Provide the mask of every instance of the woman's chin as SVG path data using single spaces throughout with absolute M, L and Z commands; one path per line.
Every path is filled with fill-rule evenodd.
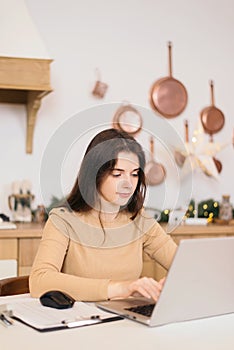
M 117 202 L 115 203 L 118 205 L 122 207 L 122 206 L 126 206 L 128 203 L 130 199 L 130 197 L 124 198 L 119 197 Z

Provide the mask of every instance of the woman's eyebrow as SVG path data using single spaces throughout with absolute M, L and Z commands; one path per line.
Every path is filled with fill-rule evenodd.
M 113 172 L 114 170 L 117 171 L 123 172 L 126 170 L 118 168 L 113 168 Z M 132 170 L 131 172 L 139 171 L 140 170 L 139 166 L 138 168 Z

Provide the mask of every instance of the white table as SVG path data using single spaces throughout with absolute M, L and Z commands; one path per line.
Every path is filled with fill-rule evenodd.
M 95 349 L 97 350 L 114 349 L 123 350 L 127 349 L 132 350 L 196 350 L 234 350 L 234 314 L 230 314 L 221 316 L 192 321 L 172 324 L 164 326 L 151 328 L 129 320 L 122 320 L 109 323 L 86 327 L 62 330 L 45 333 L 41 333 L 16 321 L 14 325 L 7 328 L 0 324 L 0 348 L 10 350 L 16 349 L 23 350 L 64 350 L 68 349 L 87 350 Z M 17 296 L 12 297 L 0 297 L 0 304 L 8 302 Z M 25 295 L 26 299 L 29 296 Z

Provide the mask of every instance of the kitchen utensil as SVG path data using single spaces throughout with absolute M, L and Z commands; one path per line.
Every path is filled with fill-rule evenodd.
M 182 167 L 185 161 L 186 157 L 181 151 L 175 150 L 174 155 L 175 160 L 178 166 L 181 167 Z M 185 138 L 185 143 L 188 149 L 189 143 L 189 135 L 188 122 L 186 119 L 184 122 Z
M 104 98 L 105 95 L 108 88 L 108 85 L 102 81 L 101 76 L 99 69 L 96 69 L 97 79 L 97 80 L 94 86 L 92 93 L 92 95 L 96 97 L 101 99 Z
M 215 164 L 216 168 L 219 174 L 220 172 L 221 174 L 222 169 L 222 165 L 221 161 L 217 159 L 217 158 L 213 156 L 212 158 Z M 213 140 L 213 135 L 211 135 L 210 138 L 210 142 L 212 145 L 214 141 Z
M 150 92 L 150 103 L 152 107 L 155 111 L 159 113 L 163 116 L 167 118 L 172 118 L 177 116 L 181 114 L 184 110 L 187 104 L 188 97 L 186 89 L 182 83 L 176 79 L 172 77 L 172 66 L 171 49 L 172 45 L 170 41 L 168 44 L 169 54 L 169 76 L 160 79 L 155 82 L 152 86 Z
M 120 130 L 124 131 L 133 136 L 140 132 L 143 123 L 142 121 L 142 117 L 138 110 L 129 104 L 124 104 L 118 108 L 114 116 L 113 121 L 113 127 L 119 130 Z
M 21 193 L 23 194 L 13 194 L 8 197 L 8 202 L 9 208 L 12 212 L 12 215 L 13 221 L 20 222 L 31 222 L 32 219 L 31 204 L 34 198 L 34 195 L 30 193 L 26 194 Z
M 146 164 L 145 169 L 146 180 L 147 184 L 153 186 L 161 184 L 165 179 L 166 175 L 166 171 L 164 167 L 161 163 L 156 162 L 154 159 L 154 141 L 153 137 L 150 137 L 150 144 L 151 160 Z
M 211 135 L 211 139 L 213 134 L 218 132 L 222 129 L 224 125 L 225 119 L 223 112 L 215 106 L 214 95 L 214 84 L 212 80 L 210 81 L 211 99 L 211 106 L 206 107 L 202 110 L 200 114 L 201 122 L 205 132 L 210 135 Z
M 221 173 L 222 169 L 222 164 L 220 160 L 219 160 L 215 157 L 213 157 L 213 160 L 217 169 L 218 173 Z

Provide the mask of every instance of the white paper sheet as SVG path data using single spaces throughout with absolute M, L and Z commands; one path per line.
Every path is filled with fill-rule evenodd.
M 13 316 L 22 321 L 28 325 L 39 330 L 49 330 L 51 329 L 79 327 L 81 326 L 100 323 L 104 321 L 111 320 L 117 318 L 117 315 L 98 309 L 93 303 L 75 302 L 72 308 L 66 309 L 56 309 L 48 307 L 42 306 L 38 299 L 28 299 L 22 300 L 21 298 L 21 302 L 15 302 L 7 304 L 7 311 L 12 310 Z

